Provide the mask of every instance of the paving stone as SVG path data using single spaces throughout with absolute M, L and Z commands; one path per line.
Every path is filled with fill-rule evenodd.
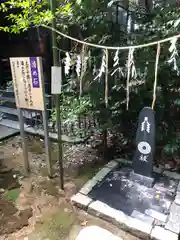
M 167 212 L 168 215 L 169 211 L 169 210 L 171 206 L 172 202 L 173 201 L 170 201 L 166 200 L 164 204 L 165 205 L 163 205 Z M 166 216 L 166 213 L 165 214 Z
M 177 191 L 180 192 L 180 181 L 177 188 Z
M 154 240 L 178 240 L 178 234 L 176 234 L 163 228 L 159 226 L 155 226 L 152 230 L 151 234 L 151 238 Z
M 88 212 L 92 214 L 100 217 L 106 220 L 108 220 L 113 223 L 120 223 L 120 225 L 124 226 L 126 224 L 128 217 L 128 216 L 121 211 L 115 209 L 100 201 L 95 201 L 90 204 L 88 208 Z
M 124 159 L 116 159 L 114 160 L 122 164 L 128 165 L 132 165 L 132 161 Z
M 152 184 L 153 184 L 154 180 L 155 179 L 151 178 L 138 174 L 137 174 L 132 171 L 129 173 L 129 180 L 133 182 L 133 183 L 137 183 L 138 185 L 148 187 L 146 188 L 151 188 Z
M 159 226 L 165 228 L 166 223 L 156 219 L 154 222 L 154 226 Z
M 155 219 L 159 220 L 163 222 L 166 222 L 168 216 L 162 213 L 156 211 L 152 209 L 146 209 L 145 212 L 145 214 Z
M 149 224 L 153 224 L 154 220 L 155 219 L 142 213 L 136 210 L 134 210 L 131 215 L 131 217 L 138 219 L 144 222 Z
M 98 181 L 102 181 L 105 176 L 116 167 L 118 166 L 118 163 L 114 161 L 112 161 L 110 162 L 96 174 L 94 178 Z
M 164 171 L 163 174 L 164 175 L 173 179 L 180 180 L 180 174 L 176 173 L 177 172 Z
M 88 208 L 88 212 L 102 218 L 111 222 L 119 226 L 121 229 L 126 230 L 133 233 L 135 235 L 143 237 L 141 238 L 147 237 L 150 233 L 152 229 L 152 224 L 149 224 L 142 221 L 138 219 L 133 218 L 128 216 L 121 211 L 114 209 L 103 203 L 99 201 L 94 201 L 96 202 L 91 203 Z
M 116 236 L 110 232 L 104 229 L 97 226 L 89 226 L 87 227 L 86 227 L 80 231 L 79 235 L 77 236 L 76 240 L 97 240 L 101 239 L 106 240 L 122 240 L 122 239 Z
M 141 239 L 141 238 L 144 239 L 148 237 L 149 236 L 151 232 L 153 227 L 152 224 L 149 224 L 138 219 L 130 217 L 128 217 L 128 219 L 127 223 L 126 223 L 128 227 L 128 231 L 132 233 L 134 235 L 135 235 Z
M 93 200 L 87 196 L 84 195 L 80 193 L 78 193 L 72 197 L 71 200 L 73 204 L 84 209 L 87 209 L 88 206 Z
M 110 161 L 107 165 L 106 163 L 105 168 L 110 168 L 110 170 L 114 169 L 117 165 L 118 167 L 118 163 L 114 160 Z
M 160 174 L 162 173 L 163 169 L 162 167 L 155 167 L 154 165 L 153 170 L 153 172 Z
M 180 206 L 175 204 L 174 202 L 171 207 L 170 212 L 169 218 L 167 224 L 165 225 L 165 229 L 166 229 L 178 234 L 180 233 Z
M 167 194 L 172 195 L 176 193 L 177 185 L 177 181 L 175 180 L 171 180 L 166 178 L 168 177 L 164 177 L 162 178 L 156 183 L 155 184 L 153 188 L 154 188 L 159 191 L 162 192 L 166 193 Z
M 79 192 L 85 195 L 88 195 L 89 193 L 92 189 L 98 182 L 98 181 L 95 177 L 93 178 L 86 183 L 80 190 Z
M 180 192 L 177 192 L 175 199 L 175 203 L 178 205 L 180 205 Z
M 92 189 L 98 182 L 102 181 L 105 176 L 112 170 L 119 165 L 118 164 L 116 161 L 113 160 L 111 161 L 107 164 L 106 164 L 104 168 L 103 168 L 90 180 L 81 188 L 80 193 L 85 194 L 83 195 L 88 195 L 89 193 Z

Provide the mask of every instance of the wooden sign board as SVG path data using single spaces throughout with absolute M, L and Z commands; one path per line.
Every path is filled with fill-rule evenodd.
M 44 98 L 43 81 L 42 60 L 40 57 L 21 57 L 19 58 L 10 58 L 10 62 L 14 89 L 16 101 L 16 106 L 19 108 L 31 109 L 44 111 L 45 107 L 44 106 Z

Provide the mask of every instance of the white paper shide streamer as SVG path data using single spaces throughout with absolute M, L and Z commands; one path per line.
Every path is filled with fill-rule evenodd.
M 76 71 L 78 78 L 80 78 L 81 72 L 81 56 L 79 55 L 77 55 L 76 66 Z
M 70 71 L 71 65 L 71 58 L 69 53 L 67 52 L 66 51 L 65 63 L 64 61 L 65 65 L 64 67 L 65 71 L 65 75 L 68 75 Z
M 83 83 L 84 77 L 86 73 L 88 66 L 88 62 L 89 56 L 87 51 L 87 49 L 88 51 L 87 46 L 83 45 L 82 49 L 81 54 L 77 56 L 76 67 L 76 72 L 79 79 L 80 89 L 80 96 L 82 96 L 83 90 Z
M 133 47 L 129 49 L 128 59 L 127 64 L 127 75 L 126 90 L 126 107 L 128 111 L 129 105 L 129 94 L 130 82 L 130 78 L 136 78 L 137 76 L 137 74 L 134 62 L 134 49 Z
M 124 74 L 122 70 L 122 67 L 119 66 L 119 50 L 116 51 L 113 61 L 114 61 L 113 67 L 115 67 L 113 68 L 118 67 L 112 72 L 111 76 L 112 76 L 117 72 L 118 72 L 122 75 L 120 76 L 124 76 Z
M 87 46 L 84 45 L 82 49 L 81 58 L 81 78 L 82 78 L 84 77 L 86 72 L 88 68 L 88 63 L 90 68 L 91 63 L 90 60 L 91 58 L 90 51 L 87 50 Z
M 177 65 L 177 58 L 179 57 L 177 49 L 177 45 L 175 44 L 177 44 L 177 40 L 179 39 L 175 38 L 171 40 L 171 45 L 169 49 L 169 51 L 171 54 L 170 59 L 168 61 L 169 64 L 173 64 L 173 68 L 175 72 L 176 71 L 179 76 L 179 69 Z
M 100 79 L 105 72 L 106 70 L 106 51 L 104 50 L 102 59 L 101 66 L 99 70 L 99 74 L 96 76 L 94 80 L 97 80 L 99 78 Z
M 83 45 L 81 54 L 76 55 L 75 65 L 75 69 L 78 77 L 80 81 L 80 96 L 82 92 L 82 80 L 85 79 L 85 75 L 88 67 L 90 67 L 93 71 L 93 75 L 97 75 L 93 80 L 100 79 L 105 75 L 105 82 L 106 86 L 105 93 L 105 101 L 108 106 L 108 71 L 109 73 L 108 66 L 108 50 L 116 50 L 113 61 L 114 61 L 113 66 L 114 70 L 111 74 L 112 77 L 116 72 L 120 73 L 122 77 L 126 76 L 126 107 L 128 111 L 129 105 L 130 86 L 138 86 L 144 83 L 144 78 L 143 80 L 139 77 L 142 80 L 137 80 L 137 73 L 134 60 L 134 50 L 148 47 L 158 45 L 158 49 L 160 49 L 160 44 L 167 42 L 170 42 L 170 49 L 169 47 L 170 57 L 167 62 L 173 66 L 174 72 L 175 70 L 179 76 L 180 73 L 177 62 L 179 56 L 177 48 L 177 41 L 179 37 L 180 39 L 180 34 L 167 38 L 160 40 L 139 45 L 121 47 L 98 45 L 100 44 L 95 44 L 79 40 L 47 26 L 43 24 L 42 26 L 50 29 L 56 32 L 60 35 L 64 37 L 72 40 Z M 91 51 L 85 48 L 89 47 L 87 46 L 102 49 L 103 53 L 101 63 L 99 70 L 97 70 L 96 65 L 91 63 Z M 67 52 L 64 60 L 65 66 L 65 75 L 69 75 L 72 66 L 72 62 L 71 55 Z M 119 51 L 121 50 L 129 50 L 128 57 L 125 67 L 120 66 Z M 155 74 L 156 78 L 155 83 L 157 82 L 157 72 L 159 61 L 159 57 L 157 53 L 156 61 Z M 115 2 L 119 0 L 111 0 L 108 5 L 109 7 Z M 156 91 L 157 84 L 154 84 L 155 88 Z M 176 23 L 178 26 L 180 19 Z M 140 74 L 138 70 L 138 76 L 140 76 L 141 72 Z M 156 99 L 155 93 L 153 98 Z M 130 82 L 131 79 L 135 81 Z

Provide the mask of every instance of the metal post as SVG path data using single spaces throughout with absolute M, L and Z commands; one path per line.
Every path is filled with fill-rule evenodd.
M 63 172 L 64 174 L 63 169 L 63 157 L 62 146 L 61 131 L 61 127 L 60 110 L 60 95 L 56 95 L 56 112 L 57 116 L 56 116 L 57 118 L 56 123 L 57 121 L 57 126 L 58 142 L 58 159 L 59 163 L 60 179 L 61 189 L 64 189 L 64 181 Z
M 46 106 L 45 107 L 44 111 L 42 111 L 43 120 L 44 130 L 44 136 L 45 146 L 46 160 L 48 172 L 49 177 L 51 178 L 53 175 L 52 171 L 51 156 L 49 141 L 48 123 L 47 115 Z
M 58 159 L 59 165 L 60 179 L 61 189 L 64 189 L 64 185 L 63 168 L 63 158 L 62 147 L 61 130 L 61 126 L 60 109 L 60 94 L 56 94 L 56 123 L 57 127 L 58 143 Z M 56 32 L 52 31 L 52 44 L 53 50 L 52 48 L 53 54 L 53 64 L 54 66 L 58 66 L 60 65 L 60 61 L 57 60 L 59 60 L 58 57 L 57 40 L 57 36 Z M 55 2 L 54 0 L 50 0 L 50 4 L 51 10 L 54 14 L 55 11 Z M 53 18 L 52 23 L 52 28 L 56 29 L 56 22 L 55 18 Z
M 28 151 L 27 140 L 24 128 L 24 119 L 22 111 L 20 108 L 17 108 L 18 112 L 19 122 L 20 126 L 20 130 L 21 140 L 23 153 L 24 161 L 24 165 L 25 175 L 27 176 L 30 170 L 28 158 Z
M 46 100 L 45 91 L 45 87 L 43 73 L 42 62 L 42 58 L 39 59 L 40 63 L 40 70 L 42 74 L 42 78 L 41 80 L 42 86 L 42 90 L 44 105 L 44 109 L 42 111 L 43 122 L 44 130 L 44 142 L 45 146 L 46 160 L 48 172 L 48 176 L 51 178 L 53 175 L 51 159 L 51 153 L 50 148 L 49 135 L 48 122 L 47 113 Z

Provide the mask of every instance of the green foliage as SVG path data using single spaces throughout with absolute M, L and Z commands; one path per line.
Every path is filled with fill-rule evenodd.
M 75 90 L 76 86 L 76 82 L 73 82 L 73 79 L 67 79 L 67 81 L 63 84 L 62 88 L 62 92 L 60 106 L 60 111 L 61 117 L 64 123 L 67 124 L 75 123 L 81 117 L 85 115 L 89 115 L 90 116 L 92 112 L 92 103 L 90 98 L 88 94 L 85 95 L 81 97 L 79 97 L 78 92 L 77 94 Z M 56 111 L 57 110 L 53 109 L 52 114 L 52 120 L 55 121 L 56 119 Z
M 161 3 L 157 4 L 151 13 L 147 15 L 142 15 L 137 12 L 133 14 L 134 21 L 138 27 L 135 31 L 130 34 L 126 31 L 126 26 L 113 22 L 112 17 L 115 13 L 112 8 L 107 8 L 109 0 L 83 0 L 85 1 L 78 0 L 72 4 L 65 0 L 62 5 L 57 6 L 55 14 L 52 14 L 46 1 L 38 2 L 38 0 L 11 0 L 0 5 L 0 10 L 5 13 L 8 13 L 8 24 L 0 27 L 1 30 L 15 33 L 26 30 L 30 27 L 35 26 L 37 27 L 43 24 L 48 25 L 51 21 L 53 17 L 56 17 L 57 29 L 78 38 L 106 45 L 127 45 L 127 41 L 134 45 L 154 41 L 180 33 L 180 9 L 173 6 L 165 6 Z M 112 78 L 110 74 L 113 70 L 113 59 L 115 52 L 110 52 L 109 63 L 109 106 L 105 109 L 104 98 L 104 75 L 100 81 L 93 81 L 92 68 L 89 68 L 84 81 L 88 82 L 88 86 L 83 96 L 80 99 L 78 95 L 77 86 L 68 93 L 67 88 L 63 93 L 61 104 L 61 116 L 65 121 L 70 122 L 76 121 L 79 116 L 83 114 L 96 114 L 102 128 L 115 129 L 123 133 L 124 137 L 130 141 L 133 141 L 136 131 L 138 114 L 144 106 L 151 106 L 152 100 L 152 94 L 154 79 L 154 68 L 156 52 L 156 47 L 152 46 L 147 48 L 141 49 L 135 51 L 135 63 L 138 74 L 138 80 L 144 80 L 144 83 L 130 88 L 130 110 L 126 111 L 125 101 L 126 99 L 126 77 L 121 76 L 117 72 Z M 171 55 L 169 51 L 170 43 L 163 43 L 161 47 L 160 61 L 158 71 L 158 81 L 157 98 L 155 110 L 156 114 L 157 135 L 157 146 L 164 146 L 165 153 L 176 154 L 179 150 L 180 143 L 176 133 L 180 129 L 179 112 L 180 101 L 179 96 L 180 83 L 178 73 L 174 70 L 173 65 L 168 63 L 168 60 Z M 67 44 L 67 40 L 63 41 L 58 35 L 58 38 L 61 48 L 72 50 L 78 53 L 82 47 L 77 44 Z M 98 68 L 101 64 L 102 51 L 95 49 L 90 49 L 92 58 Z M 124 51 L 119 53 L 119 59 L 121 66 L 125 66 L 127 60 L 128 52 Z M 137 80 L 131 78 L 131 82 L 136 83 Z M 180 67 L 180 62 L 177 58 L 177 66 Z M 178 53 L 180 50 L 179 44 L 177 45 Z M 55 120 L 55 111 L 52 118 Z M 71 78 L 71 83 L 73 82 L 73 78 Z
M 180 99 L 176 99 L 174 102 L 174 104 L 179 105 L 180 105 Z
M 3 197 L 9 201 L 14 202 L 16 201 L 19 196 L 20 192 L 20 189 L 18 188 L 16 189 L 14 189 L 10 190 L 3 195 Z
M 73 123 L 79 119 L 79 117 L 83 116 L 90 113 L 92 106 L 92 104 L 89 97 L 88 96 L 84 96 L 80 98 L 78 97 L 80 96 L 66 96 L 65 93 L 62 97 L 61 105 L 60 109 L 61 117 L 64 123 Z M 53 110 L 52 119 L 54 122 L 56 119 L 56 110 Z
M 180 89 L 179 75 L 177 71 L 175 71 L 173 64 L 169 64 L 167 61 L 169 60 L 171 54 L 169 53 L 170 42 L 161 45 L 161 49 L 160 62 L 158 70 L 158 80 L 157 99 L 155 111 L 156 111 L 157 137 L 157 145 L 164 146 L 164 152 L 167 154 L 177 154 L 180 150 L 180 143 L 179 138 L 176 133 L 180 129 L 179 112 L 179 87 Z M 166 7 L 168 6 L 158 5 L 160 6 L 156 6 L 152 14 L 145 19 L 137 18 L 140 23 L 140 28 L 135 32 L 134 36 L 135 42 L 140 43 L 153 41 L 171 36 L 178 34 L 180 27 L 177 23 L 180 16 L 180 9 L 173 6 Z M 141 73 L 146 66 L 148 73 L 146 79 L 146 90 L 143 94 L 148 93 L 148 88 L 152 93 L 152 87 L 154 79 L 154 66 L 156 51 L 156 47 L 149 47 L 151 48 L 142 49 L 137 52 L 136 60 L 137 66 L 141 69 Z M 151 98 L 148 101 L 148 95 L 142 98 L 144 103 L 146 101 L 150 103 Z M 179 69 L 180 63 L 177 58 L 177 65 Z M 180 51 L 179 44 L 177 44 L 177 48 L 178 52 Z M 134 101 L 131 99 L 131 108 L 133 105 Z
M 175 136 L 175 137 L 171 139 L 170 143 L 166 144 L 164 147 L 164 152 L 168 155 L 176 155 L 178 156 L 180 152 L 180 136 L 178 135 Z
M 109 0 L 85 0 L 83 1 L 76 1 L 76 3 L 72 5 L 70 9 L 68 7 L 68 14 L 63 14 L 61 9 L 58 10 L 56 14 L 57 28 L 63 31 L 72 32 L 77 38 L 82 39 L 101 44 L 111 44 L 115 45 L 123 42 L 126 38 L 126 31 L 124 27 L 117 24 L 113 22 L 113 18 L 114 10 L 107 7 Z
M 34 27 L 34 26 L 38 27 L 42 25 L 43 24 L 48 25 L 52 20 L 55 16 L 57 14 L 53 14 L 49 8 L 49 2 L 46 0 L 41 1 L 37 0 L 10 0 L 0 4 L 0 11 L 4 13 L 5 14 L 5 18 L 8 20 L 5 25 L 0 26 L 0 30 L 7 32 L 13 33 L 17 34 L 23 31 L 27 31 L 30 27 Z M 66 16 L 69 13 L 71 4 L 68 3 L 63 6 L 58 7 L 57 12 L 57 13 L 61 13 L 61 14 Z

